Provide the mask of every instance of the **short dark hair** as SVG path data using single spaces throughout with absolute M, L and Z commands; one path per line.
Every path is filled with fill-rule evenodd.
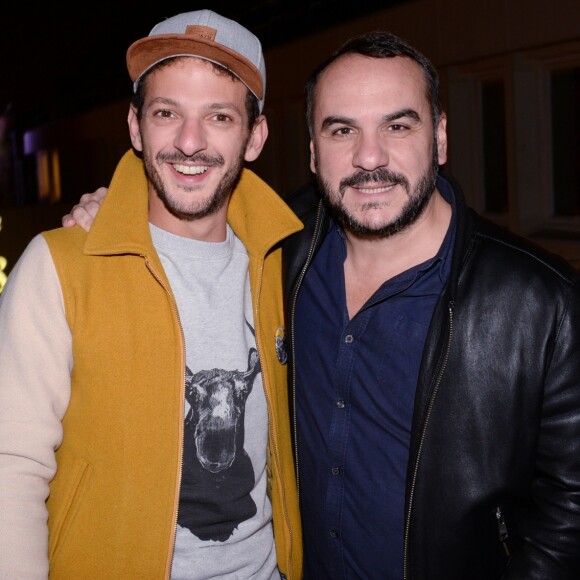
M 348 39 L 340 48 L 333 53 L 318 67 L 309 76 L 306 86 L 306 107 L 307 123 L 311 138 L 314 136 L 313 113 L 316 89 L 322 73 L 335 61 L 341 56 L 349 54 L 357 54 L 373 58 L 391 58 L 400 56 L 410 58 L 421 66 L 425 77 L 427 88 L 427 98 L 429 102 L 435 131 L 439 122 L 442 112 L 439 84 L 439 76 L 434 66 L 429 59 L 402 39 L 394 34 L 386 31 L 375 31 Z
M 160 61 L 153 66 L 142 75 L 139 80 L 134 94 L 132 98 L 132 103 L 136 110 L 138 120 L 141 120 L 142 114 L 142 109 L 145 98 L 145 87 L 148 77 L 153 71 L 158 70 L 177 60 L 192 57 L 184 56 L 165 59 Z M 246 94 L 245 105 L 248 118 L 248 129 L 251 131 L 260 113 L 258 99 L 246 86 Z M 226 68 L 212 61 L 206 61 L 211 63 L 214 70 L 217 74 L 223 74 L 238 82 L 242 82 L 239 78 Z

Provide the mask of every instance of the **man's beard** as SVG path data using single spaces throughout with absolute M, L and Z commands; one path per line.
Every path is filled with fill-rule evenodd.
M 206 217 L 215 213 L 226 204 L 238 181 L 243 169 L 245 144 L 234 164 L 222 177 L 213 194 L 202 203 L 197 202 L 195 198 L 197 186 L 181 187 L 182 191 L 192 193 L 192 200 L 183 202 L 169 196 L 165 188 L 161 177 L 150 155 L 144 151 L 143 155 L 145 171 L 159 198 L 170 213 L 181 220 L 192 221 Z M 211 156 L 201 153 L 188 157 L 178 153 L 157 153 L 156 162 L 160 165 L 164 163 L 180 164 L 191 163 L 216 167 L 222 167 L 225 163 L 223 156 Z
M 386 168 L 379 168 L 373 171 L 360 170 L 340 182 L 338 192 L 333 191 L 329 183 L 321 177 L 317 155 L 315 159 L 318 185 L 326 203 L 330 209 L 336 221 L 347 231 L 361 237 L 379 239 L 390 237 L 404 230 L 414 223 L 422 214 L 435 189 L 435 184 L 439 169 L 437 154 L 437 145 L 435 141 L 431 164 L 420 177 L 413 191 L 408 179 L 403 175 Z M 342 201 L 346 188 L 385 182 L 393 185 L 398 184 L 404 188 L 409 198 L 398 215 L 391 221 L 380 226 L 368 226 L 363 223 L 347 210 Z M 380 208 L 385 202 L 368 201 L 362 205 L 362 212 Z

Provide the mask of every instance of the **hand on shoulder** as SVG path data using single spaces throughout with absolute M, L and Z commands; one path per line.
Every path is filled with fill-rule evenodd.
M 91 193 L 86 193 L 82 195 L 78 203 L 71 209 L 70 213 L 63 216 L 61 224 L 65 227 L 71 227 L 75 225 L 79 225 L 88 232 L 109 188 L 101 187 Z

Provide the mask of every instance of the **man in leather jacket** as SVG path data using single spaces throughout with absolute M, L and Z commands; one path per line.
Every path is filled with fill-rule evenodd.
M 438 173 L 446 158 L 445 116 L 440 109 L 436 71 L 425 57 L 391 34 L 375 33 L 351 40 L 313 73 L 307 86 L 308 123 L 311 136 L 311 167 L 320 186 L 305 186 L 285 199 L 306 226 L 285 243 L 291 398 L 295 403 L 294 420 L 307 578 L 378 578 L 423 580 L 534 579 L 580 579 L 580 295 L 577 275 L 565 264 L 479 217 L 467 207 L 458 185 Z
M 395 35 L 378 31 L 348 41 L 312 74 L 307 86 L 307 111 L 311 142 L 311 166 L 318 183 L 300 188 L 285 199 L 306 226 L 284 242 L 290 394 L 293 405 L 294 439 L 304 535 L 305 578 L 416 580 L 569 580 L 580 578 L 580 293 L 577 275 L 567 264 L 483 219 L 467 207 L 459 186 L 439 171 L 447 156 L 446 117 L 441 109 L 437 73 L 429 60 Z M 72 215 L 87 225 L 84 209 L 102 197 L 104 190 L 86 197 Z

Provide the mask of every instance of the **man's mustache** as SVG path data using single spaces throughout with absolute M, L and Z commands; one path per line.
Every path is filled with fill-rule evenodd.
M 375 183 L 388 183 L 392 185 L 401 184 L 408 192 L 409 184 L 407 178 L 403 175 L 386 168 L 378 168 L 378 169 L 371 171 L 358 170 L 352 175 L 341 180 L 339 186 L 340 193 L 343 194 L 345 189 L 348 187 L 359 187 L 365 185 L 371 185 Z
M 192 156 L 187 156 L 174 153 L 160 153 L 155 157 L 159 163 L 193 163 L 214 166 L 222 166 L 226 163 L 222 156 L 210 156 L 204 153 L 197 153 Z

